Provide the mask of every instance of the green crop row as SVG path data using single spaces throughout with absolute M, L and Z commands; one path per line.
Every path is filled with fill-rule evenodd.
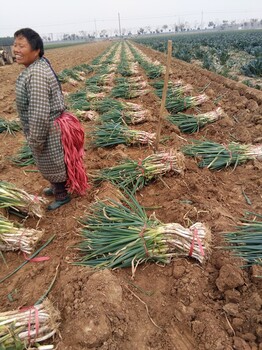
M 172 40 L 172 56 L 190 63 L 196 62 L 206 69 L 233 79 L 238 80 L 238 75 L 244 75 L 247 77 L 258 79 L 262 77 L 262 30 L 254 30 L 244 31 L 239 31 L 196 33 L 174 34 L 136 39 L 135 41 L 164 53 L 167 49 L 168 40 Z M 253 87 L 261 88 L 259 85 Z

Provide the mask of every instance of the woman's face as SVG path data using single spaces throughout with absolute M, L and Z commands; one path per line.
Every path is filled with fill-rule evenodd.
M 27 67 L 31 64 L 37 59 L 39 58 L 39 55 L 40 49 L 34 50 L 32 50 L 31 46 L 27 39 L 23 36 L 18 36 L 17 38 L 16 36 L 14 43 L 13 48 L 16 59 L 17 64 L 22 64 L 26 67 Z

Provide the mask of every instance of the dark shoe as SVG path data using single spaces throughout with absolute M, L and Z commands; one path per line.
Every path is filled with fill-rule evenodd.
M 47 196 L 53 196 L 54 195 L 54 191 L 53 188 L 49 187 L 50 188 L 46 188 L 43 190 L 43 194 Z
M 68 195 L 65 199 L 61 200 L 56 200 L 50 204 L 47 208 L 48 211 L 49 209 L 49 211 L 57 209 L 63 205 L 68 203 L 68 201 L 69 203 L 71 199 Z

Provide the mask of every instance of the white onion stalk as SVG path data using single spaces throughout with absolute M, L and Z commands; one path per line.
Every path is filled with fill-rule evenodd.
M 9 311 L 0 313 L 0 348 L 6 348 L 11 349 L 11 348 L 19 345 L 19 349 L 27 349 L 28 347 L 34 349 L 35 344 L 43 341 L 52 337 L 58 330 L 60 315 L 48 299 L 46 299 L 40 304 L 32 307 Z M 53 349 L 52 345 L 43 345 L 41 350 Z
M 68 81 L 68 83 L 75 87 L 76 86 L 78 85 L 78 82 L 72 78 L 69 78 Z
M 192 100 L 193 102 L 194 100 L 194 104 L 192 105 L 196 106 L 203 103 L 204 102 L 208 101 L 209 97 L 205 94 L 201 94 L 201 95 L 193 97 Z
M 165 254 L 165 256 L 169 256 L 170 260 L 174 255 L 179 256 L 190 256 L 196 259 L 202 264 L 206 257 L 209 247 L 210 236 L 210 232 L 206 225 L 197 221 L 196 223 L 189 227 L 190 228 L 185 228 L 181 225 L 177 223 L 172 223 L 160 225 L 157 229 L 159 234 L 163 234 L 162 238 L 162 242 L 165 242 L 168 247 L 168 254 Z
M 249 158 L 257 159 L 258 161 L 262 161 L 262 145 L 260 144 L 258 145 L 248 145 L 247 149 L 245 153 Z
M 42 204 L 46 204 L 47 200 L 39 196 L 29 194 L 23 189 L 16 188 L 14 184 L 2 181 L 0 181 L 0 195 L 1 199 L 0 204 L 0 208 L 12 208 L 19 213 L 21 209 L 25 213 L 30 216 L 36 216 L 40 218 L 43 216 L 43 211 Z
M 213 111 L 207 112 L 208 113 L 204 113 L 197 115 L 195 115 L 195 118 L 199 118 L 197 119 L 201 120 L 212 123 L 212 122 L 216 121 L 221 118 L 221 117 L 225 115 L 225 114 L 222 108 L 220 107 L 219 107 Z
M 135 98 L 141 96 L 148 95 L 146 94 L 150 93 L 150 90 L 148 89 L 141 90 L 137 89 L 139 90 L 131 90 L 128 94 L 128 98 Z
M 181 131 L 185 133 L 193 133 L 199 131 L 199 129 L 203 127 L 207 124 L 212 123 L 219 119 L 224 115 L 224 111 L 220 107 L 215 110 L 210 112 L 198 114 L 199 115 L 194 115 L 183 113 L 179 113 L 174 115 L 170 115 L 168 118 L 171 122 L 178 126 Z
M 172 80 L 171 85 L 176 86 L 176 87 L 180 86 L 184 84 L 182 80 L 180 78 L 179 80 L 173 81 Z
M 133 111 L 127 112 L 123 112 L 124 116 L 126 117 L 130 117 L 131 121 L 131 124 L 137 124 L 141 123 L 145 121 L 149 115 L 149 111 L 147 110 L 140 110 L 142 111 L 137 111 L 131 112 Z
M 86 97 L 88 101 L 91 100 L 103 98 L 107 95 L 103 92 L 97 93 L 87 92 Z
M 97 120 L 99 116 L 99 114 L 95 111 L 91 110 L 89 111 L 85 111 L 77 110 L 75 113 L 75 114 L 80 120 L 87 121 Z
M 126 110 L 133 111 L 139 111 L 143 110 L 143 106 L 140 105 L 135 103 L 129 102 L 124 102 L 124 106 Z
M 134 144 L 138 143 L 146 145 L 153 145 L 155 141 L 156 135 L 155 133 L 151 133 L 143 131 L 129 129 L 129 130 L 123 132 L 127 140 L 127 143 Z
M 13 251 L 20 250 L 28 254 L 32 253 L 37 243 L 43 235 L 44 231 L 34 229 L 26 228 L 20 227 L 22 228 L 15 227 L 13 223 L 4 218 L 0 216 L 0 251 Z
M 135 76 L 137 77 L 132 77 L 128 78 L 128 81 L 131 83 L 135 82 L 139 82 L 144 79 L 142 76 Z

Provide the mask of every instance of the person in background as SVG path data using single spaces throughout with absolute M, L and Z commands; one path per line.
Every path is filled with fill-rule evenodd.
M 44 49 L 43 42 L 38 33 L 29 28 L 24 28 L 15 32 L 14 37 L 14 53 L 18 64 L 26 66 L 18 77 L 16 83 L 16 99 L 17 109 L 26 139 L 31 149 L 38 168 L 44 178 L 50 182 L 50 186 L 43 191 L 45 195 L 49 196 L 54 195 L 55 199 L 47 208 L 49 210 L 57 209 L 71 200 L 70 194 L 75 193 L 79 195 L 84 195 L 89 185 L 83 163 L 84 147 L 84 131 L 78 119 L 73 115 L 67 112 L 60 84 L 56 75 L 50 63 L 44 56 Z

